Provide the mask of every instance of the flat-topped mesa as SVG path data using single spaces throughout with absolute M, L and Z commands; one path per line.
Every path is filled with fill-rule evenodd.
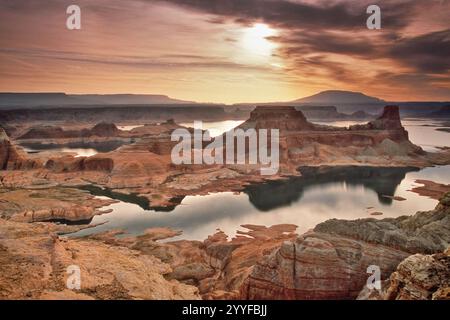
M 102 122 L 97 124 L 90 129 L 85 128 L 80 130 L 65 130 L 61 127 L 49 126 L 41 126 L 33 127 L 23 135 L 18 138 L 18 140 L 35 139 L 53 139 L 74 138 L 95 137 L 93 136 L 107 138 L 118 137 L 123 132 L 117 128 L 115 124 L 111 123 Z
M 88 132 L 86 132 L 90 135 L 94 135 L 100 137 L 111 137 L 118 136 L 122 131 L 117 128 L 115 124 L 111 123 L 102 122 L 97 124 Z
M 249 119 L 239 127 L 244 129 L 248 128 L 263 129 L 274 129 L 294 131 L 309 130 L 313 130 L 315 126 L 307 120 L 303 113 L 290 106 L 257 106 L 251 113 Z

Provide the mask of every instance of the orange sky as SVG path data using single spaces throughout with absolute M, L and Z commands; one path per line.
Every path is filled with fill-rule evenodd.
M 145 0 L 122 1 L 118 0 L 13 0 L 0 0 L 0 91 L 19 92 L 116 93 L 144 93 L 165 94 L 175 98 L 194 101 L 227 103 L 246 102 L 288 101 L 329 89 L 359 91 L 388 100 L 450 100 L 450 23 L 448 17 L 450 1 L 444 0 L 416 1 L 394 0 L 379 1 L 382 12 L 382 30 L 367 30 L 365 22 L 367 5 L 374 1 L 338 0 L 329 1 L 297 0 Z M 81 7 L 82 29 L 73 31 L 66 29 L 66 7 L 74 3 Z

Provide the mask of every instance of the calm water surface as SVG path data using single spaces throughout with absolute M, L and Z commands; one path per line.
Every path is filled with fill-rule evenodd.
M 125 197 L 106 191 L 91 191 L 97 195 L 119 199 L 120 203 L 111 205 L 103 209 L 113 209 L 112 213 L 94 217 L 90 224 L 104 224 L 73 234 L 74 237 L 115 229 L 121 229 L 130 234 L 139 234 L 152 227 L 169 227 L 182 230 L 184 234 L 177 238 L 203 240 L 219 228 L 233 237 L 242 224 L 270 225 L 282 223 L 296 224 L 300 233 L 307 231 L 319 223 L 331 218 L 352 219 L 372 217 L 369 213 L 382 211 L 383 215 L 375 218 L 394 217 L 413 214 L 417 211 L 433 209 L 437 201 L 421 196 L 409 191 L 415 184 L 415 179 L 424 179 L 450 184 L 450 166 L 425 168 L 419 172 L 411 168 L 362 168 L 354 167 L 332 168 L 325 172 L 315 172 L 305 168 L 303 177 L 290 179 L 286 181 L 263 184 L 248 187 L 244 192 L 237 194 L 229 192 L 212 194 L 205 196 L 189 196 L 179 200 L 179 205 L 173 208 L 153 208 L 145 199 L 133 197 Z M 411 141 L 430 151 L 436 150 L 436 146 L 450 146 L 450 134 L 434 130 L 441 125 L 439 121 L 427 120 L 407 120 L 402 121 L 409 133 Z M 217 136 L 239 125 L 242 121 L 203 122 L 203 129 L 209 129 L 212 136 Z M 88 156 L 99 152 L 98 148 L 61 148 L 61 151 L 70 152 Z M 319 123 L 338 126 L 347 126 L 364 122 L 350 121 L 320 122 Z M 404 197 L 407 201 L 394 201 L 384 195 Z M 184 126 L 193 126 L 193 123 L 183 123 Z M 134 125 L 123 129 L 132 129 Z
M 244 192 L 237 194 L 229 192 L 212 194 L 205 196 L 189 196 L 184 198 L 179 205 L 169 211 L 159 211 L 150 209 L 141 204 L 122 202 L 106 207 L 114 210 L 112 213 L 94 217 L 91 224 L 105 223 L 102 225 L 73 234 L 73 236 L 80 236 L 113 229 L 122 229 L 131 234 L 139 234 L 152 227 L 169 227 L 183 231 L 182 235 L 177 238 L 202 240 L 219 228 L 229 235 L 235 235 L 236 230 L 240 230 L 242 224 L 273 225 L 283 223 L 291 223 L 297 225 L 300 233 L 307 231 L 319 223 L 331 218 L 352 219 L 372 217 L 369 213 L 382 211 L 383 215 L 375 218 L 396 217 L 434 208 L 436 201 L 409 191 L 412 187 L 418 185 L 414 181 L 418 179 L 427 179 L 442 183 L 450 183 L 450 166 L 443 166 L 424 169 L 418 172 L 413 169 L 353 167 L 332 168 L 324 172 L 305 171 L 305 176 L 284 181 L 250 186 Z M 384 196 L 400 196 L 408 200 L 404 201 L 393 200 Z

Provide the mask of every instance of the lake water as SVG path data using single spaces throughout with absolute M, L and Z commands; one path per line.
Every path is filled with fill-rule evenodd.
M 407 119 L 401 121 L 409 133 L 411 142 L 421 146 L 425 151 L 437 151 L 437 146 L 445 146 L 450 147 L 450 133 L 435 130 L 442 125 L 443 121 L 433 120 Z M 42 151 L 49 150 L 57 152 L 67 152 L 74 153 L 78 156 L 91 156 L 101 152 L 107 152 L 112 151 L 120 147 L 121 143 L 109 143 L 107 142 L 94 145 L 90 143 L 85 143 L 61 146 L 55 145 L 37 145 L 39 144 L 30 145 L 22 144 L 26 152 L 33 153 L 38 153 Z M 209 130 L 211 137 L 216 137 L 238 126 L 244 122 L 239 120 L 225 120 L 227 121 L 205 122 L 201 123 L 204 130 Z M 368 121 L 351 121 L 344 120 L 340 121 L 335 121 L 327 122 L 315 121 L 315 123 L 344 127 L 356 124 L 366 123 Z M 120 129 L 127 131 L 143 126 L 141 125 L 128 125 L 124 126 L 119 126 Z M 188 127 L 194 127 L 193 122 L 187 122 L 179 124 Z
M 121 125 L 123 126 L 118 126 L 118 130 L 119 129 L 123 131 L 130 131 L 136 128 L 142 127 L 145 125 Z
M 319 223 L 332 218 L 344 219 L 396 217 L 434 208 L 438 201 L 408 191 L 416 185 L 415 179 L 425 179 L 446 184 L 450 184 L 450 165 L 423 169 L 419 171 L 411 168 L 390 168 L 346 167 L 331 168 L 322 172 L 316 172 L 312 169 L 303 169 L 304 176 L 283 181 L 250 186 L 241 193 L 224 192 L 202 196 L 188 196 L 180 200 L 180 204 L 173 208 L 154 208 L 144 199 L 131 196 L 119 196 L 107 191 L 92 192 L 97 195 L 118 198 L 121 202 L 109 206 L 103 209 L 113 209 L 112 213 L 94 217 L 90 224 L 103 224 L 96 227 L 83 230 L 71 236 L 80 236 L 115 229 L 122 229 L 129 234 L 139 234 L 152 227 L 169 227 L 183 231 L 182 235 L 176 238 L 202 240 L 219 228 L 231 236 L 245 224 L 271 225 L 283 223 L 297 224 L 299 233 L 305 232 Z M 407 119 L 402 121 L 409 133 L 412 141 L 427 150 L 436 150 L 436 146 L 450 146 L 450 133 L 435 131 L 441 125 L 440 121 Z M 203 123 L 203 129 L 209 129 L 212 136 L 217 136 L 239 125 L 243 121 L 224 121 L 218 122 Z M 364 122 L 350 121 L 318 122 L 317 123 L 340 126 L 347 126 Z M 386 196 L 402 196 L 407 201 L 395 201 Z M 372 212 L 383 212 L 382 216 L 371 216 Z M 184 123 L 185 126 L 193 126 L 193 123 Z
M 224 121 L 208 122 L 203 122 L 202 125 L 202 129 L 204 130 L 208 130 L 210 134 L 211 137 L 216 137 L 238 126 L 244 122 L 245 121 L 235 120 L 228 120 Z M 186 122 L 184 123 L 180 123 L 181 126 L 189 127 L 191 128 L 195 127 L 193 122 Z
M 369 214 L 382 211 L 383 215 L 374 218 L 395 217 L 414 214 L 416 211 L 429 210 L 435 207 L 437 201 L 409 191 L 412 187 L 418 185 L 414 181 L 418 179 L 427 179 L 442 183 L 450 183 L 450 166 L 443 166 L 424 169 L 420 171 L 410 168 L 385 168 L 351 167 L 332 168 L 318 172 L 313 169 L 303 169 L 304 176 L 283 181 L 254 185 L 238 194 L 227 192 L 212 194 L 204 196 L 189 196 L 184 198 L 178 206 L 167 211 L 152 210 L 140 204 L 122 201 L 104 208 L 113 209 L 112 213 L 94 217 L 90 224 L 104 223 L 102 225 L 80 231 L 71 236 L 81 236 L 114 229 L 122 229 L 129 234 L 142 234 L 145 229 L 153 227 L 169 227 L 183 231 L 179 239 L 203 240 L 219 228 L 231 236 L 235 235 L 236 230 L 242 230 L 241 224 L 271 225 L 283 223 L 297 224 L 299 233 L 307 231 L 319 223 L 332 218 L 345 219 L 352 219 L 374 217 Z M 408 199 L 404 201 L 393 200 L 387 196 L 398 196 Z
M 23 143 L 18 144 L 27 152 L 30 153 L 39 153 L 45 151 L 51 151 L 57 153 L 70 153 L 75 154 L 75 157 L 82 157 L 80 156 L 88 157 L 103 152 L 103 153 L 113 151 L 121 146 L 126 142 L 120 141 L 105 141 L 103 142 L 80 142 L 70 143 L 62 145 L 56 144 Z

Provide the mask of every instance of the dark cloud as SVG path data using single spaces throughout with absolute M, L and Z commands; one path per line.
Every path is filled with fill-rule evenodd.
M 307 3 L 282 0 L 157 0 L 159 1 L 176 5 L 191 10 L 223 17 L 245 24 L 255 21 L 262 21 L 281 28 L 297 28 L 317 30 L 322 29 L 348 29 L 365 27 L 367 16 L 366 11 L 367 5 L 363 5 L 362 2 L 354 1 L 336 2 L 327 5 L 322 2 L 320 4 L 314 5 Z M 395 28 L 400 28 L 406 26 L 409 22 L 410 13 L 414 10 L 415 4 L 419 1 L 398 1 L 392 0 L 383 2 L 381 6 L 383 10 L 383 23 L 384 27 Z
M 399 39 L 394 42 L 389 52 L 389 56 L 394 59 L 401 62 L 405 65 L 412 67 L 418 71 L 429 73 L 446 73 L 450 71 L 450 29 L 442 31 L 430 33 L 410 38 Z
M 425 2 L 421 0 L 386 0 L 379 3 L 382 11 L 382 32 L 366 30 L 367 6 L 372 2 L 347 0 L 335 1 L 318 1 L 313 4 L 309 2 L 281 0 L 159 0 L 185 9 L 217 16 L 215 21 L 225 22 L 229 20 L 246 25 L 250 25 L 255 22 L 263 22 L 279 29 L 279 35 L 269 39 L 280 44 L 278 56 L 288 59 L 292 68 L 306 68 L 304 55 L 317 54 L 338 54 L 361 59 L 391 59 L 398 65 L 410 67 L 413 72 L 446 73 L 450 66 L 450 35 L 448 30 L 411 37 L 405 36 L 403 31 L 419 18 L 427 15 L 426 9 L 444 10 L 449 6 L 444 6 L 440 0 L 432 0 Z M 324 63 L 311 63 L 317 68 L 336 68 L 320 59 Z
M 248 53 L 242 45 L 241 33 L 256 23 L 264 23 L 276 29 L 276 35 L 267 39 L 276 44 L 273 54 L 284 80 L 301 83 L 300 88 L 337 87 L 364 91 L 379 88 L 371 94 L 381 96 L 390 90 L 394 97 L 396 88 L 404 88 L 402 95 L 408 97 L 424 91 L 432 97 L 433 87 L 441 97 L 450 97 L 450 39 L 449 0 L 250 0 L 100 0 L 75 0 L 83 8 L 83 32 L 70 33 L 65 29 L 66 7 L 74 2 L 67 0 L 0 0 L 0 49 L 2 76 L 13 73 L 12 61 L 23 69 L 21 79 L 27 79 L 26 68 L 59 65 L 69 65 L 85 67 L 99 65 L 98 70 L 126 70 L 131 77 L 144 71 L 150 74 L 166 70 L 175 74 L 196 69 L 203 74 L 205 70 L 236 70 L 240 75 L 250 71 L 258 71 L 276 70 L 269 66 L 238 58 Z M 378 4 L 382 11 L 382 30 L 367 30 L 366 25 L 368 4 Z M 220 36 L 214 38 L 214 32 L 219 32 Z M 277 81 L 284 81 L 277 75 Z
M 298 32 L 288 33 L 283 36 L 269 38 L 283 45 L 281 51 L 283 55 L 288 56 L 311 53 L 332 53 L 350 55 L 365 56 L 373 54 L 376 50 L 370 38 L 359 36 L 350 36 L 347 34 L 338 34 L 326 31 L 320 32 L 312 32 L 307 31 L 303 32 Z

